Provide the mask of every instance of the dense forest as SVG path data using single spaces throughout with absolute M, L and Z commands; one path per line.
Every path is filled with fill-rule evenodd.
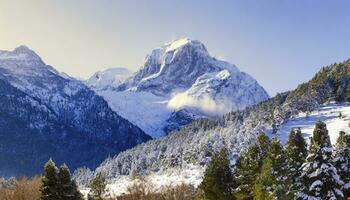
M 236 162 L 232 167 L 227 155 L 227 149 L 223 148 L 218 152 L 214 152 L 210 163 L 206 169 L 202 182 L 198 188 L 188 185 L 164 188 L 157 192 L 144 178 L 136 173 L 131 175 L 135 182 L 128 188 L 128 192 L 117 197 L 111 197 L 106 188 L 107 183 L 103 174 L 97 174 L 89 184 L 90 189 L 84 196 L 89 200 L 102 200 L 106 199 L 133 200 L 139 199 L 150 200 L 162 199 L 167 200 L 185 200 L 195 199 L 212 200 L 251 199 L 260 200 L 279 199 L 288 200 L 297 199 L 304 200 L 315 199 L 330 200 L 345 199 L 350 196 L 350 135 L 341 131 L 335 145 L 331 144 L 326 124 L 320 121 L 315 126 L 309 147 L 299 129 L 291 130 L 286 146 L 282 145 L 278 139 L 267 137 L 264 133 L 259 134 L 255 143 L 251 144 L 247 151 L 238 158 Z M 45 164 L 43 176 L 39 177 L 1 180 L 0 199 L 13 200 L 17 199 L 30 200 L 79 200 L 84 198 L 75 182 L 71 178 L 69 170 L 65 164 L 58 168 L 51 159 Z

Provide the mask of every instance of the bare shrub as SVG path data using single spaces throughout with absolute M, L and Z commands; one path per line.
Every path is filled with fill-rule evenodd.
M 183 185 L 175 186 L 168 186 L 163 188 L 158 191 L 155 190 L 152 184 L 148 183 L 145 179 L 139 179 L 134 182 L 128 189 L 126 194 L 121 195 L 116 198 L 116 200 L 194 200 L 195 198 L 196 192 L 196 188 L 191 185 L 181 184 Z
M 0 199 L 3 200 L 36 200 L 39 198 L 40 194 L 39 187 L 40 189 L 41 182 L 41 178 L 36 176 L 31 179 L 27 179 L 26 177 L 21 178 L 12 180 L 12 184 L 8 186 L 4 186 L 0 187 Z

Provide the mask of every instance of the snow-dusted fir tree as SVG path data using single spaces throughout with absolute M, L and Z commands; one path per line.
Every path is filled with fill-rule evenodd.
M 277 139 L 273 139 L 271 143 L 266 156 L 264 160 L 261 172 L 254 186 L 254 199 L 286 199 L 287 189 L 286 181 L 287 179 L 286 175 L 287 169 L 287 162 L 282 144 Z
M 71 180 L 70 172 L 68 167 L 65 164 L 61 166 L 58 173 L 58 188 L 59 200 L 83 200 L 83 197 L 81 193 L 80 193 L 76 184 L 75 181 Z
M 316 123 L 315 128 L 313 132 L 313 136 L 311 140 L 310 152 L 305 162 L 302 166 L 301 182 L 302 184 L 301 190 L 298 194 L 298 199 L 303 200 L 332 200 L 345 199 L 342 190 L 341 190 L 343 182 L 341 181 L 336 169 L 332 163 L 332 148 L 327 128 L 325 123 L 320 121 Z
M 342 187 L 343 191 L 345 197 L 350 197 L 350 135 L 346 135 L 345 132 L 341 131 L 337 140 L 336 148 L 334 154 L 334 165 L 338 171 L 338 173 L 341 179 L 344 183 L 343 188 Z
M 235 192 L 237 196 L 243 199 L 251 199 L 253 196 L 253 190 L 254 184 L 261 170 L 263 162 L 269 148 L 270 143 L 269 139 L 264 133 L 259 134 L 255 143 L 251 144 L 246 153 L 242 154 L 239 158 L 236 166 L 235 175 L 237 180 L 238 186 Z
M 91 182 L 90 185 L 90 189 L 91 189 L 88 195 L 88 200 L 103 200 L 103 195 L 105 194 L 106 184 L 106 180 L 104 176 L 100 173 L 99 172 Z
M 288 185 L 288 190 L 287 194 L 289 198 L 294 199 L 296 193 L 299 189 L 301 185 L 300 180 L 300 176 L 302 172 L 301 166 L 305 161 L 307 154 L 307 145 L 303 137 L 300 129 L 296 130 L 292 129 L 289 135 L 288 142 L 285 150 L 288 164 L 288 175 L 287 173 L 288 181 L 287 179 Z
M 200 186 L 204 193 L 204 199 L 209 200 L 230 200 L 234 199 L 233 194 L 234 181 L 232 173 L 230 167 L 229 161 L 227 157 L 227 151 L 224 147 L 221 151 L 213 156 L 211 161 L 204 174 L 203 180 Z
M 59 193 L 58 190 L 58 183 L 57 168 L 54 162 L 50 159 L 45 165 L 44 169 L 44 173 L 42 179 L 42 183 L 40 189 L 40 196 L 39 200 L 55 200 L 60 199 Z

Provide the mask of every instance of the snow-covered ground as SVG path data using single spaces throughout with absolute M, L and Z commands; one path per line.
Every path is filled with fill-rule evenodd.
M 166 171 L 158 172 L 144 177 L 144 179 L 152 191 L 160 191 L 165 188 L 179 185 L 184 184 L 190 184 L 196 187 L 201 183 L 204 171 L 203 167 L 199 167 L 192 165 L 188 165 L 185 169 L 179 170 L 181 169 L 173 169 Z M 127 193 L 128 187 L 133 185 L 137 180 L 133 180 L 128 176 L 119 176 L 114 179 L 111 183 L 106 185 L 107 196 L 111 197 L 115 197 L 120 195 L 124 193 L 125 194 Z M 81 192 L 86 196 L 90 189 L 81 189 Z
M 317 110 L 312 112 L 308 114 L 304 113 L 299 114 L 299 115 L 283 124 L 281 128 L 277 133 L 283 143 L 287 143 L 289 133 L 292 128 L 300 128 L 304 136 L 309 143 L 309 137 L 311 137 L 315 126 L 315 123 L 320 120 L 321 121 L 326 122 L 332 144 L 335 144 L 340 131 L 343 131 L 350 134 L 349 119 L 350 121 L 350 103 L 345 103 L 337 104 L 333 102 L 323 106 Z M 339 116 L 341 112 L 341 117 Z

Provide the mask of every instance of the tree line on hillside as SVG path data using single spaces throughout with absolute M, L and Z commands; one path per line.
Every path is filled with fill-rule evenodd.
M 163 191 L 154 191 L 151 185 L 141 178 L 128 188 L 127 194 L 112 198 L 106 196 L 106 180 L 102 174 L 97 174 L 89 185 L 90 191 L 87 196 L 88 200 L 103 200 L 110 199 L 133 200 L 229 200 L 233 199 L 248 200 L 268 200 L 272 199 L 285 200 L 295 199 L 300 200 L 334 200 L 350 198 L 350 136 L 341 131 L 335 145 L 331 145 L 329 134 L 325 123 L 317 122 L 308 148 L 300 129 L 291 130 L 286 146 L 283 146 L 279 140 L 275 138 L 271 140 L 264 134 L 259 135 L 254 143 L 250 145 L 246 152 L 239 157 L 233 167 L 227 156 L 227 150 L 223 149 L 219 152 L 213 155 L 211 161 L 204 174 L 203 180 L 198 189 L 184 185 L 174 188 L 168 188 Z M 58 168 L 51 159 L 45 165 L 43 176 L 30 179 L 24 179 L 14 180 L 4 183 L 0 180 L 0 199 L 13 200 L 82 200 L 83 198 L 75 182 L 71 178 L 69 170 L 65 164 Z
M 285 200 L 293 199 L 302 200 L 318 199 L 323 200 L 332 200 L 345 199 L 350 196 L 350 136 L 341 131 L 334 148 L 332 147 L 326 124 L 322 122 L 317 122 L 310 143 L 309 149 L 307 149 L 307 145 L 300 130 L 292 130 L 289 135 L 288 142 L 284 148 L 278 139 L 270 139 L 263 134 L 259 135 L 255 143 L 250 146 L 246 153 L 242 154 L 239 158 L 232 172 L 225 148 L 214 155 L 211 162 L 205 172 L 205 176 L 199 188 L 202 192 L 200 199 L 213 200 L 249 199 L 260 200 L 268 200 L 272 199 Z

